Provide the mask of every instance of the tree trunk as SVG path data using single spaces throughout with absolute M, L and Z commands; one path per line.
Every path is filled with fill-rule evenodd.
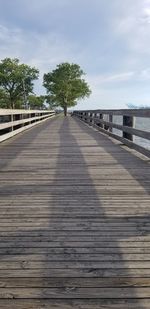
M 10 95 L 10 108 L 13 109 L 15 108 L 15 104 L 13 99 Z
M 64 116 L 67 116 L 67 105 L 65 105 L 64 108 Z
M 11 108 L 14 109 L 15 109 L 15 104 L 12 100 L 11 102 Z

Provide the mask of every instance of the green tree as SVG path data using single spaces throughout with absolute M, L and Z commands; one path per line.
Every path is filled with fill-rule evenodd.
M 33 95 L 29 95 L 28 100 L 28 104 L 31 110 L 32 109 L 45 109 L 46 107 L 44 103 L 45 101 L 45 96 L 39 96 Z
M 0 108 L 4 108 L 8 109 L 11 108 L 10 102 L 10 98 L 8 94 L 4 89 L 0 89 Z M 19 109 L 22 108 L 22 100 L 20 99 L 18 99 L 15 104 L 15 108 Z
M 34 87 L 33 81 L 37 79 L 38 79 L 39 72 L 36 68 L 28 66 L 29 65 L 24 64 L 20 64 L 18 59 L 5 58 L 5 59 L 0 62 L 0 89 L 4 91 L 8 98 L 9 106 L 9 108 L 15 108 L 20 107 L 20 105 L 29 94 L 33 92 L 33 85 Z
M 85 73 L 81 70 L 80 66 L 76 64 L 63 63 L 58 65 L 57 65 L 56 69 L 51 72 L 44 74 L 44 80 L 43 84 L 47 91 L 48 96 L 47 97 L 47 102 L 49 102 L 51 107 L 61 106 L 63 108 L 65 117 L 67 114 L 67 108 L 70 107 L 74 106 L 77 104 L 77 100 L 82 99 L 85 97 L 88 97 L 91 93 L 91 91 L 88 85 L 82 77 Z
M 7 108 L 5 109 L 9 108 L 9 97 L 7 93 L 2 89 L 0 89 L 0 108 Z

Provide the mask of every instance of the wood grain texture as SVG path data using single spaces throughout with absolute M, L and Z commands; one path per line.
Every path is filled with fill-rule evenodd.
M 150 299 L 150 206 L 149 189 L 150 177 L 148 161 L 137 157 L 102 134 L 87 126 L 76 118 L 60 116 L 49 120 L 28 131 L 0 144 L 0 278 L 0 308 L 9 309 L 46 309 L 50 308 L 63 309 L 107 309 L 149 309 Z
M 57 309 L 73 309 L 71 308 L 78 309 L 130 309 L 149 309 L 149 307 L 150 299 L 138 299 L 138 304 L 136 299 L 91 299 L 93 300 L 87 299 L 54 299 L 47 299 L 43 300 L 39 299 L 28 299 L 30 300 L 24 299 L 23 301 L 19 299 L 2 299 L 1 301 L 0 299 L 0 304 L 1 308 L 8 309 L 29 309 L 27 308 L 34 309 L 50 309 L 48 308 Z

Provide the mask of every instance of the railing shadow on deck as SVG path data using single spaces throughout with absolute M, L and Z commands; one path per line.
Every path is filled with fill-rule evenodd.
M 126 217 L 112 217 L 105 214 L 105 210 L 88 171 L 88 167 L 78 142 L 74 135 L 70 130 L 69 120 L 66 117 L 58 129 L 60 136 L 59 152 L 57 156 L 54 179 L 51 186 L 47 180 L 48 193 L 49 197 L 48 201 L 47 226 L 37 229 L 32 228 L 28 231 L 21 229 L 13 233 L 21 239 L 19 248 L 15 247 L 17 242 L 12 243 L 11 247 L 1 251 L 0 259 L 2 260 L 3 254 L 18 254 L 22 255 L 31 253 L 33 249 L 29 247 L 29 241 L 31 237 L 35 237 L 36 242 L 40 238 L 41 247 L 37 249 L 38 254 L 43 254 L 43 258 L 39 272 L 39 282 L 44 285 L 44 281 L 46 277 L 52 279 L 48 285 L 56 288 L 52 297 L 50 289 L 42 288 L 38 285 L 40 290 L 39 295 L 40 300 L 37 304 L 37 309 L 44 305 L 44 308 L 49 308 L 50 304 L 56 308 L 82 308 L 90 308 L 97 309 L 104 305 L 108 308 L 112 304 L 118 309 L 124 304 L 123 308 L 127 308 L 127 299 L 109 299 L 109 297 L 94 300 L 96 287 L 94 282 L 99 278 L 106 278 L 112 287 L 111 280 L 108 279 L 110 277 L 113 282 L 113 287 L 119 287 L 115 284 L 115 280 L 119 276 L 126 278 L 122 285 L 122 290 L 132 286 L 132 296 L 129 305 L 131 309 L 133 304 L 137 301 L 137 308 L 144 309 L 139 299 L 135 300 L 136 296 L 136 289 L 130 279 L 134 274 L 134 270 L 128 270 L 119 242 L 123 237 L 125 231 L 129 231 L 124 237 L 142 236 L 139 227 L 139 222 L 145 221 L 148 222 L 148 216 L 138 216 L 138 221 L 134 216 Z M 81 260 L 88 255 L 91 257 L 98 254 L 105 254 L 105 260 L 109 254 L 111 264 L 116 264 L 112 260 L 114 255 L 116 254 L 122 266 L 121 269 L 113 268 L 103 268 L 103 264 L 107 261 L 93 258 L 91 261 Z M 17 195 L 34 194 L 41 199 L 41 195 L 45 195 L 45 188 L 36 184 L 34 187 L 30 186 L 19 186 L 17 190 Z M 107 240 L 101 241 L 103 239 L 104 231 L 113 231 L 114 223 L 116 227 L 119 222 L 119 235 L 114 235 L 113 246 L 108 246 L 110 235 Z M 91 287 L 91 279 L 93 287 L 89 295 L 87 294 L 83 300 L 72 300 L 79 294 L 78 290 L 80 286 Z M 29 264 L 31 263 L 21 261 L 21 272 L 27 277 L 33 277 L 33 272 L 30 273 Z M 16 197 L 15 186 L 11 185 L 5 189 L 5 194 Z M 99 232 L 97 227 L 92 223 L 92 218 L 103 222 L 102 228 Z M 38 132 L 32 135 L 31 143 L 34 138 L 46 128 L 43 125 L 38 128 Z M 68 179 L 71 183 L 66 185 L 66 189 L 59 184 L 60 179 L 67 182 Z M 42 242 L 48 237 L 50 247 L 42 247 Z M 146 183 L 137 176 L 137 181 L 144 187 Z M 88 134 L 95 139 L 95 135 L 89 127 Z M 84 124 L 74 121 L 84 131 Z M 84 186 L 84 179 L 88 180 L 89 187 Z M 98 134 L 95 141 L 100 145 L 99 136 Z M 74 227 L 78 227 L 78 231 L 71 233 Z M 74 268 L 69 268 L 69 260 L 74 266 Z M 114 153 L 115 159 L 119 160 L 119 156 Z M 110 286 L 105 282 L 105 290 Z M 14 309 L 12 299 L 10 308 Z M 72 207 L 71 201 L 74 201 L 75 207 Z M 131 230 L 131 234 L 129 235 L 132 222 L 134 223 Z M 130 227 L 124 229 L 124 223 Z M 80 162 L 77 167 L 78 157 Z M 82 279 L 79 284 L 78 278 Z M 34 298 L 33 302 L 35 305 L 36 301 Z M 124 168 L 128 168 L 125 163 Z M 79 209 L 79 214 L 77 211 L 77 206 Z M 52 300 L 53 296 L 57 299 Z M 80 174 L 77 172 L 80 168 Z M 68 230 L 67 225 L 71 227 Z M 131 175 L 136 177 L 137 174 Z M 57 225 L 53 224 L 58 221 Z M 122 164 L 120 160 L 118 164 Z M 61 215 L 61 207 L 63 211 Z M 72 239 L 80 239 L 77 241 Z M 149 234 L 149 231 L 144 232 Z M 47 129 L 49 124 L 47 122 Z M 130 169 L 127 170 L 131 173 Z
M 116 164 L 120 164 L 145 190 L 149 193 L 150 193 L 150 188 L 149 184 L 150 180 L 149 165 L 149 160 L 147 157 L 147 160 L 143 160 L 139 157 L 132 153 L 127 150 L 127 145 L 126 148 L 122 148 L 123 144 L 118 144 L 118 145 L 112 141 L 109 137 L 95 129 L 94 131 L 92 127 L 90 127 L 76 118 L 74 118 L 74 122 L 75 120 L 81 129 L 82 130 L 96 141 L 98 146 L 102 147 L 105 151 L 113 157 L 115 158 Z M 144 173 L 141 173 L 141 169 L 138 168 L 140 163 L 140 166 L 143 166 Z M 109 146 L 105 145 L 106 144 L 104 143 L 108 141 L 109 138 Z M 121 156 L 125 154 L 126 154 L 126 160 L 124 160 L 124 155 L 123 157 Z M 112 146 L 114 146 L 114 151 L 112 151 Z M 148 184 L 145 183 L 148 182 Z M 115 161 L 114 164 L 115 166 Z

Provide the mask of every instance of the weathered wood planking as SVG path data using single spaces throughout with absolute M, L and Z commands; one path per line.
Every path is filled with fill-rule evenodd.
M 128 309 L 126 308 L 135 309 L 139 309 L 143 308 L 145 309 L 149 309 L 149 299 L 139 299 L 137 304 L 137 299 L 130 299 L 126 300 L 120 299 L 95 299 L 89 300 L 91 299 L 66 299 L 68 300 L 60 299 L 47 299 L 43 300 L 39 299 L 29 299 L 31 300 L 24 299 L 23 301 L 19 299 L 14 300 L 10 299 L 6 300 L 1 300 L 0 303 L 1 308 L 10 309 L 29 309 L 27 308 L 34 309 L 47 309 L 51 308 L 60 309 L 58 308 L 65 309 L 92 309 L 90 308 L 99 309 Z
M 150 203 L 149 188 L 150 178 L 148 160 L 137 157 L 105 136 L 82 123 L 77 119 L 70 117 L 65 118 L 61 116 L 50 120 L 0 145 L 0 245 L 0 308 L 9 309 L 46 309 L 50 308 L 63 309 L 98 309 L 102 308 L 113 309 L 149 309 L 150 303 Z

